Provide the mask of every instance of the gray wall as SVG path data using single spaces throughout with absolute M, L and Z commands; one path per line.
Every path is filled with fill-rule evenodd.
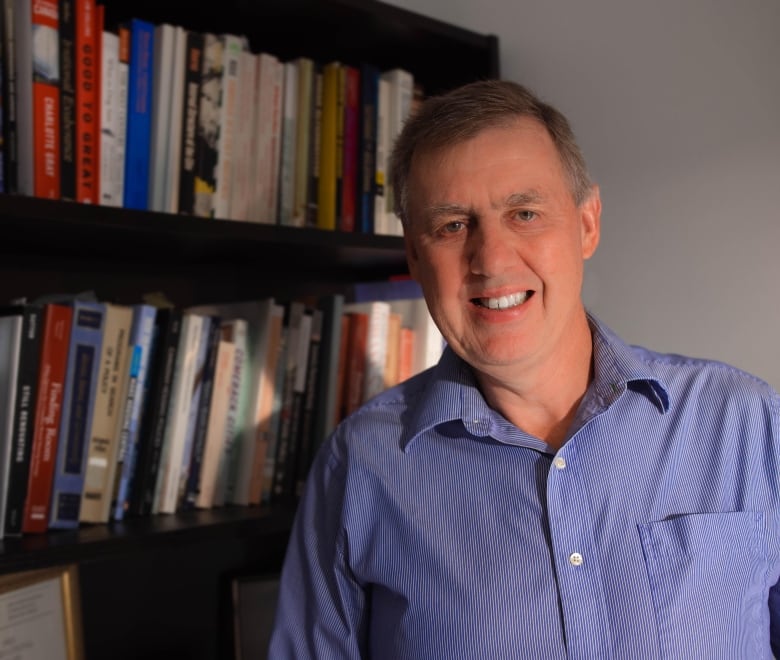
M 780 389 L 780 139 L 780 3 L 776 0 L 589 0 L 393 0 L 393 4 L 484 33 L 496 34 L 500 41 L 502 77 L 522 82 L 567 114 L 580 141 L 603 199 L 602 244 L 586 269 L 585 304 L 628 341 L 661 350 L 723 360 L 754 373 Z

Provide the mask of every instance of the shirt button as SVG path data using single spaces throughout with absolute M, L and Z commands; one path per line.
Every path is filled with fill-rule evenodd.
M 569 557 L 569 561 L 572 566 L 577 567 L 581 566 L 583 562 L 583 558 L 581 554 L 577 552 L 573 552 Z
M 559 470 L 563 470 L 566 466 L 566 462 L 564 458 L 560 456 L 559 456 L 554 459 L 553 463 L 555 467 Z

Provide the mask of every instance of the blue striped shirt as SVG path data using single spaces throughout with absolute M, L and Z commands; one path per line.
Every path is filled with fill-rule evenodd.
M 594 318 L 594 379 L 582 402 L 565 444 L 556 454 L 487 406 L 468 366 L 447 349 L 436 367 L 378 396 L 340 425 L 318 454 L 300 505 L 286 558 L 270 658 L 418 658 L 690 658 L 759 659 L 780 652 L 780 452 L 778 395 L 766 383 L 726 365 L 629 347 Z

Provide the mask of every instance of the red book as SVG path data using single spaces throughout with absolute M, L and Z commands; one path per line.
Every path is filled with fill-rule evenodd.
M 348 314 L 349 320 L 349 332 L 345 386 L 345 412 L 347 416 L 359 408 L 363 401 L 364 382 L 366 373 L 366 362 L 369 325 L 369 313 L 353 312 Z
M 339 229 L 346 232 L 353 232 L 356 228 L 357 181 L 358 174 L 357 169 L 359 147 L 360 143 L 359 139 L 360 85 L 360 71 L 355 67 L 344 65 L 343 144 L 341 194 L 340 208 Z
M 99 82 L 99 66 L 100 56 L 99 50 L 97 9 L 95 0 L 75 0 L 76 54 L 76 149 L 75 153 L 76 171 L 76 200 L 85 203 L 97 203 L 99 199 L 99 146 L 100 134 L 99 123 L 100 111 Z
M 58 45 L 58 4 L 56 0 L 37 0 L 31 3 L 33 32 L 32 46 L 33 50 L 33 142 L 34 154 L 33 158 L 34 196 L 55 199 L 60 199 L 60 79 L 57 49 Z
M 32 451 L 22 531 L 26 533 L 46 533 L 48 526 L 50 501 L 57 450 L 57 444 L 71 328 L 72 309 L 69 305 L 47 304 L 45 308 L 39 371 L 38 390 L 35 406 Z

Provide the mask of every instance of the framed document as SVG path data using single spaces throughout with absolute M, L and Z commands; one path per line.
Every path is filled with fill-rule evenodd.
M 84 660 L 77 566 L 70 565 L 61 567 L 9 574 L 0 576 L 0 656 L 23 660 Z

